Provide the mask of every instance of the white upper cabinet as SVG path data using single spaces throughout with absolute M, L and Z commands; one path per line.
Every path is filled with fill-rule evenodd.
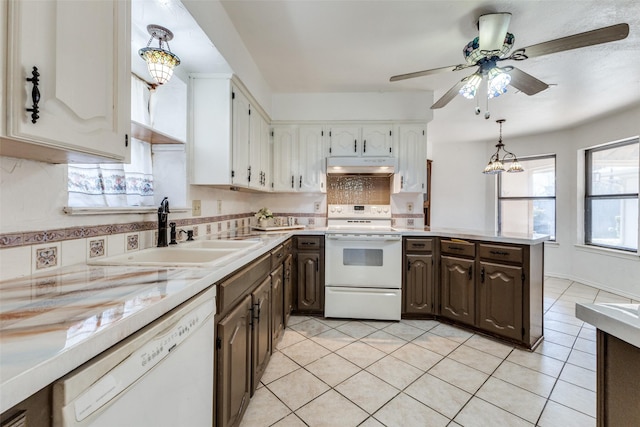
M 374 157 L 387 156 L 392 156 L 392 142 L 393 140 L 391 124 L 370 124 L 366 125 L 337 125 L 329 127 L 329 156 L 336 157 L 351 156 Z
M 259 107 L 236 79 L 229 75 L 192 75 L 189 81 L 189 100 L 191 139 L 191 183 L 199 185 L 230 186 L 256 189 L 263 191 L 270 191 L 270 153 L 268 120 Z
M 130 126 L 130 3 L 126 0 L 85 1 L 75 0 L 13 0 L 2 4 L 7 8 L 7 24 L 6 91 L 6 125 L 2 132 L 4 137 L 1 154 L 52 162 L 129 162 L 130 149 L 128 141 Z M 29 80 L 37 67 L 38 86 Z M 26 111 L 33 108 L 36 100 L 38 113 Z
M 426 151 L 427 145 L 426 126 L 422 125 L 406 124 L 401 124 L 396 127 L 396 133 L 397 133 L 395 153 L 398 158 L 398 167 L 394 179 L 394 192 L 423 193 L 426 191 Z
M 273 190 L 277 192 L 325 192 L 325 176 L 323 172 L 324 153 L 326 152 L 324 141 L 323 127 L 319 125 L 301 125 L 297 126 L 279 125 L 273 127 Z

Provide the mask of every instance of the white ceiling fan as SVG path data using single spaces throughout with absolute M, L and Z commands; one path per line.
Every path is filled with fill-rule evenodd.
M 451 71 L 458 71 L 477 66 L 476 72 L 463 78 L 432 105 L 430 109 L 438 109 L 444 107 L 458 94 L 470 99 L 475 98 L 479 87 L 486 88 L 487 100 L 505 93 L 508 84 L 528 95 L 534 95 L 548 88 L 548 84 L 525 72 L 511 65 L 499 66 L 500 62 L 509 60 L 520 61 L 535 57 L 620 40 L 627 38 L 629 31 L 629 24 L 622 23 L 564 37 L 517 49 L 509 54 L 516 38 L 508 30 L 511 17 L 511 13 L 493 13 L 480 16 L 478 21 L 479 35 L 466 45 L 462 52 L 467 63 L 392 76 L 391 82 Z M 479 97 L 477 103 L 475 113 L 480 115 Z M 486 107 L 485 118 L 491 117 Z

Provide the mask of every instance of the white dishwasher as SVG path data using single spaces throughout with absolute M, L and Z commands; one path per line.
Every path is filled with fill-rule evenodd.
M 178 426 L 209 427 L 213 426 L 214 339 L 215 289 L 212 287 L 173 310 L 54 383 L 53 398 L 54 427 L 88 426 L 95 427 L 146 427 L 173 427 Z

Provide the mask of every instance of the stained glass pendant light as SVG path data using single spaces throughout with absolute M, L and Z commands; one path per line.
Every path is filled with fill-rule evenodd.
M 173 39 L 173 33 L 168 29 L 158 25 L 152 24 L 147 26 L 147 30 L 151 36 L 146 48 L 139 49 L 139 55 L 146 61 L 149 73 L 159 85 L 167 83 L 173 75 L 173 69 L 180 64 L 180 60 L 177 55 L 171 52 L 169 46 L 169 41 Z M 159 42 L 158 47 L 150 47 L 151 43 L 156 38 Z M 165 50 L 162 46 L 166 43 L 167 49 Z
M 506 150 L 502 141 L 502 124 L 507 120 L 503 119 L 496 120 L 500 127 L 500 134 L 498 143 L 496 146 L 497 150 L 491 157 L 488 164 L 482 173 L 489 174 L 498 174 L 505 171 L 509 173 L 523 172 L 524 171 L 515 154 Z M 505 170 L 505 163 L 509 162 L 509 167 Z M 504 153 L 501 159 L 500 157 L 500 153 L 501 149 Z

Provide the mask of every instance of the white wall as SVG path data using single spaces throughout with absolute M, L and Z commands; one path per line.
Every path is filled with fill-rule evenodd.
M 545 274 L 571 279 L 640 300 L 640 257 L 636 254 L 628 254 L 583 246 L 582 206 L 584 174 L 582 153 L 585 148 L 640 135 L 640 105 L 624 111 L 582 124 L 572 129 L 512 139 L 504 138 L 505 147 L 521 157 L 544 154 L 556 154 L 556 243 L 547 244 L 545 248 Z M 433 155 L 432 190 L 433 197 L 432 226 L 437 227 L 458 227 L 474 229 L 491 229 L 495 221 L 496 196 L 495 191 L 495 178 L 480 174 L 494 148 L 495 142 L 459 144 L 448 144 L 442 141 L 429 141 Z

